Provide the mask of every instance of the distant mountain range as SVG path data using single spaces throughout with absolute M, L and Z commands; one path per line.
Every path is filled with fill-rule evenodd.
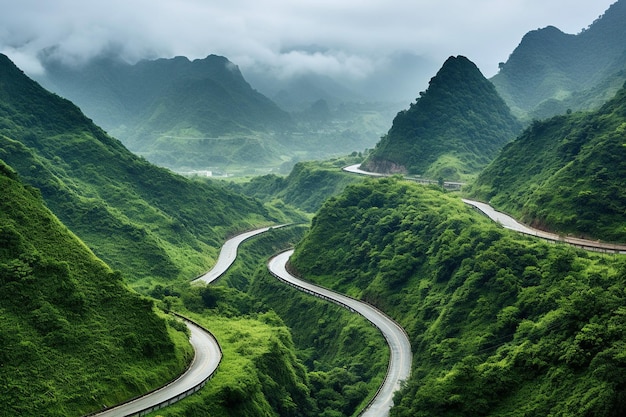
M 423 175 L 429 178 L 442 178 L 448 180 L 461 180 L 477 173 L 488 164 L 504 144 L 514 139 L 521 127 L 491 84 L 471 61 L 464 56 L 449 58 L 429 84 L 429 88 L 406 110 L 398 113 L 388 134 L 384 136 L 362 165 L 366 170 L 390 173 L 396 172 Z
M 254 90 L 244 79 L 238 67 L 224 57 L 210 55 L 204 59 L 191 61 L 183 57 L 139 62 L 133 65 L 111 58 L 103 58 L 92 61 L 79 68 L 52 62 L 47 62 L 45 77 L 39 80 L 44 86 L 73 101 L 109 133 L 121 139 L 129 149 L 165 166 L 204 167 L 238 161 L 254 159 L 257 163 L 277 159 L 269 137 L 277 132 L 293 129 L 291 117 L 268 98 Z
M 260 68 L 249 68 L 247 77 L 255 88 L 244 78 L 238 67 L 226 58 L 213 55 L 193 61 L 183 57 L 141 61 L 132 65 L 110 57 L 102 57 L 78 68 L 65 66 L 49 60 L 45 61 L 46 75 L 38 80 L 47 88 L 75 102 L 102 127 L 120 140 L 132 151 L 159 165 L 181 170 L 233 167 L 279 167 L 282 163 L 288 169 L 300 159 L 319 159 L 372 147 L 384 133 L 400 105 L 390 112 L 388 106 L 372 103 L 399 99 L 420 86 L 435 69 L 429 61 L 418 56 L 406 53 L 393 55 L 379 72 L 362 78 L 346 79 L 308 74 L 283 78 Z M 579 35 L 569 35 L 552 26 L 529 32 L 491 80 L 513 114 L 524 123 L 574 110 L 598 108 L 615 94 L 626 78 L 626 0 L 619 0 Z M 493 147 L 479 145 L 469 158 L 428 168 L 423 152 L 403 151 L 416 161 L 399 163 L 408 171 L 453 179 L 473 174 L 494 156 Z M 318 117 L 321 102 L 328 107 L 323 118 Z M 514 121 L 509 130 L 516 131 L 517 125 Z
M 318 77 L 299 78 L 288 85 L 273 84 L 282 90 L 275 95 L 289 112 L 282 109 L 274 102 L 251 87 L 237 67 L 225 57 L 211 55 L 205 58 L 191 61 L 184 57 L 141 61 L 135 64 L 122 62 L 113 57 L 102 57 L 77 68 L 45 60 L 46 74 L 36 79 L 46 88 L 73 101 L 90 117 L 110 134 L 118 138 L 132 151 L 159 165 L 180 171 L 199 170 L 231 170 L 248 169 L 251 174 L 257 169 L 276 169 L 286 164 L 288 169 L 300 159 L 322 159 L 365 149 L 374 145 L 393 116 L 386 103 L 363 104 L 361 98 L 336 82 Z M 314 107 L 322 100 L 328 104 L 328 116 L 321 120 Z

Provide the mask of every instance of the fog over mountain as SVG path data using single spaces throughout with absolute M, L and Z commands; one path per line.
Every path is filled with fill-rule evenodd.
M 131 63 L 147 58 L 186 56 L 192 59 L 214 54 L 223 55 L 239 66 L 247 80 L 266 79 L 268 74 L 280 81 L 306 75 L 327 76 L 345 84 L 359 93 L 381 94 L 404 101 L 413 99 L 416 92 L 425 87 L 431 75 L 448 56 L 460 54 L 470 57 L 488 78 L 494 74 L 525 33 L 536 28 L 553 25 L 568 33 L 578 33 L 608 8 L 613 1 L 519 0 L 504 3 L 491 0 L 468 2 L 460 0 L 431 1 L 379 0 L 331 2 L 274 0 L 267 2 L 236 0 L 230 2 L 119 0 L 100 2 L 26 0 L 18 2 L 0 0 L 3 12 L 0 18 L 0 52 L 7 54 L 16 64 L 30 75 L 43 72 L 42 59 L 53 59 L 77 66 L 96 56 L 116 55 Z M 271 93 L 269 85 L 262 84 L 266 93 Z

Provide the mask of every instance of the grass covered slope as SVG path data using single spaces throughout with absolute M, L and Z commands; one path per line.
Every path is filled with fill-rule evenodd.
M 396 400 L 391 416 L 518 416 L 541 415 L 578 416 L 582 415 L 609 416 L 622 415 L 626 410 L 626 356 L 626 333 L 625 306 L 626 262 L 620 258 L 591 254 L 565 246 L 548 244 L 503 229 L 464 205 L 461 201 L 437 190 L 391 178 L 370 181 L 348 187 L 344 193 L 327 201 L 313 221 L 312 228 L 297 247 L 291 262 L 300 273 L 314 281 L 371 302 L 400 322 L 410 337 L 414 354 L 414 368 L 410 379 Z
M 463 180 L 477 173 L 493 159 L 502 146 L 514 138 L 519 129 L 519 125 L 491 83 L 484 77 L 473 63 L 463 56 L 449 58 L 429 84 L 429 88 L 407 109 L 397 114 L 389 131 L 381 140 L 361 167 L 374 172 L 392 173 L 397 172 L 422 175 L 430 179 Z
M 483 171 L 469 190 L 472 196 L 492 203 L 495 207 L 513 214 L 525 222 L 541 228 L 608 241 L 626 242 L 626 190 L 624 186 L 626 171 L 626 85 L 616 96 L 598 111 L 561 116 L 542 122 L 536 122 L 515 141 L 507 146 L 493 163 Z
M 0 407 L 0 415 L 39 416 L 79 416 L 145 392 L 167 382 L 183 371 L 191 355 L 176 348 L 168 332 L 176 333 L 153 310 L 153 303 L 129 291 L 121 277 L 102 262 L 47 209 L 38 191 L 21 183 L 14 172 L 0 161 L 0 347 L 0 385 L 3 391 Z
M 129 279 L 152 278 L 163 280 L 179 277 L 188 278 L 207 269 L 225 236 L 258 225 L 278 221 L 259 201 L 230 192 L 215 184 L 194 182 L 152 165 L 131 153 L 118 141 L 107 135 L 82 114 L 72 103 L 46 91 L 27 77 L 4 56 L 0 56 L 0 157 L 19 172 L 24 181 L 40 189 L 48 206 L 65 224 L 91 247 L 98 256 L 114 268 L 123 271 Z

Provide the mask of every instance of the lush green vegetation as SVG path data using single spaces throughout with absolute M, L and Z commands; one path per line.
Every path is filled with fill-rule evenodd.
M 38 191 L 21 183 L 13 170 L 0 161 L 0 327 L 0 386 L 3 392 L 0 404 L 0 415 L 39 416 L 77 416 L 99 409 L 104 405 L 112 405 L 166 383 L 183 371 L 193 355 L 184 334 L 179 334 L 154 312 L 153 302 L 130 291 L 123 282 L 121 273 L 113 271 L 101 261 L 46 208 Z
M 560 114 L 565 114 L 567 109 L 580 110 L 598 108 L 618 90 L 626 79 L 624 50 L 623 46 L 626 41 L 626 35 L 622 29 L 626 18 L 626 5 L 622 0 L 612 4 L 606 13 L 577 35 L 569 35 L 552 26 L 529 32 L 510 56 L 506 63 L 501 63 L 499 73 L 491 79 L 498 91 L 517 116 L 529 121 L 535 118 L 541 119 Z
M 397 398 L 392 416 L 612 416 L 626 413 L 626 260 L 591 254 L 526 238 L 500 228 L 444 192 L 397 179 L 367 180 L 340 172 L 339 167 L 360 161 L 362 155 L 297 164 L 288 177 L 269 175 L 238 184 L 185 179 L 133 155 L 84 116 L 76 106 L 40 88 L 0 54 L 0 158 L 12 166 L 0 165 L 0 382 L 5 392 L 0 415 L 79 415 L 162 385 L 183 369 L 191 354 L 182 325 L 156 312 L 152 301 L 129 291 L 122 279 L 155 298 L 160 308 L 188 314 L 214 332 L 224 349 L 224 361 L 209 385 L 198 394 L 155 414 L 177 416 L 354 416 L 381 383 L 388 357 L 382 335 L 358 316 L 282 285 L 269 275 L 264 264 L 271 254 L 299 241 L 292 265 L 305 277 L 378 306 L 400 322 L 410 335 L 415 357 L 413 374 Z M 321 101 L 296 116 L 296 128 L 289 116 L 251 88 L 227 59 L 213 56 L 192 63 L 183 57 L 131 65 L 97 61 L 80 73 L 56 72 L 74 84 L 73 97 L 99 77 L 97 114 L 109 113 L 111 123 L 133 148 L 167 166 L 202 168 L 248 163 L 286 167 L 299 158 L 366 141 L 379 126 L 379 116 L 357 108 L 333 108 Z M 533 225 L 584 236 L 625 242 L 626 87 L 598 112 L 572 114 L 533 124 L 482 173 L 469 192 Z M 417 174 L 436 179 L 471 180 L 516 133 L 519 126 L 494 88 L 465 57 L 451 57 L 407 111 L 400 112 L 365 164 L 371 170 Z M 528 34 L 494 81 L 518 115 L 530 118 L 598 104 L 622 83 L 623 43 L 623 1 L 586 31 L 575 37 L 550 28 Z M 302 220 L 321 207 L 305 237 L 305 225 L 279 229 L 245 243 L 239 259 L 217 286 L 191 286 L 186 280 L 208 269 L 226 236 L 259 225 Z M 84 243 L 46 209 L 43 201 Z
M 391 416 L 485 416 L 506 415 L 613 416 L 623 414 L 626 409 L 626 359 L 624 355 L 626 340 L 625 301 L 626 263 L 622 258 L 591 254 L 565 246 L 546 243 L 505 230 L 466 206 L 459 200 L 434 189 L 391 178 L 370 181 L 348 187 L 341 195 L 327 201 L 313 221 L 312 228 L 296 248 L 291 264 L 308 278 L 375 304 L 399 321 L 408 332 L 414 351 L 414 370 L 406 386 L 397 398 Z
M 27 183 L 40 189 L 47 204 L 67 226 L 91 247 L 98 256 L 114 268 L 120 270 L 132 281 L 145 280 L 142 285 L 179 278 L 183 280 L 209 269 L 221 244 L 228 235 L 259 225 L 286 221 L 285 216 L 279 210 L 266 208 L 258 201 L 226 190 L 218 183 L 202 183 L 183 178 L 133 155 L 118 141 L 105 134 L 69 102 L 47 92 L 17 69 L 6 57 L 0 56 L 0 157 L 13 167 Z
M 626 242 L 626 226 L 623 219 L 626 208 L 626 191 L 623 186 L 626 175 L 626 86 L 598 111 L 589 113 L 576 113 L 564 116 L 559 116 L 544 122 L 535 122 L 513 143 L 507 146 L 493 163 L 483 171 L 469 191 L 472 196 L 492 203 L 496 207 L 511 213 L 530 224 L 560 232 L 610 241 Z
M 416 103 L 412 103 L 409 109 L 398 113 L 389 132 L 380 141 L 363 165 L 366 169 L 376 172 L 399 172 L 422 175 L 430 179 L 466 180 L 477 173 L 493 159 L 502 146 L 513 139 L 519 130 L 519 125 L 493 86 L 467 58 L 461 56 L 449 58 L 434 78 L 430 81 L 428 90 L 421 93 Z
M 361 162 L 363 158 L 354 153 L 352 156 L 332 159 L 327 161 L 319 161 L 301 162 L 295 165 L 290 174 L 285 177 L 272 174 L 253 178 L 249 182 L 231 184 L 233 190 L 259 199 L 265 202 L 282 207 L 286 204 L 296 207 L 309 213 L 315 213 L 327 198 L 340 192 L 349 184 L 360 181 L 358 176 L 342 172 L 341 168 L 350 165 Z
M 209 286 L 189 286 L 178 284 L 156 287 L 151 295 L 159 298 L 162 306 L 192 315 L 204 323 L 219 339 L 225 352 L 223 362 L 207 388 L 176 406 L 157 412 L 162 415 L 196 415 L 200 412 L 228 416 L 246 415 L 297 416 L 353 416 L 371 397 L 382 381 L 388 358 L 384 340 L 378 331 L 363 319 L 335 305 L 301 293 L 279 282 L 267 272 L 266 262 L 271 255 L 289 247 L 301 239 L 306 226 L 292 226 L 273 230 L 244 243 L 240 249 L 238 258 L 232 268 L 216 284 Z M 228 400 L 234 391 L 239 394 L 236 400 Z

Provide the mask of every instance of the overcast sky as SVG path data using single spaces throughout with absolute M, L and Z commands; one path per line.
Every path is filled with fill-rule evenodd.
M 577 33 L 597 19 L 615 0 L 154 0 L 0 0 L 0 52 L 5 53 L 25 71 L 32 74 L 40 70 L 36 56 L 44 49 L 67 62 L 78 62 L 108 50 L 118 52 L 127 60 L 183 55 L 192 58 L 202 58 L 210 54 L 224 55 L 241 68 L 264 67 L 284 76 L 310 71 L 332 75 L 367 76 L 393 53 L 411 53 L 441 63 L 450 55 L 464 55 L 477 64 L 486 77 L 496 74 L 499 62 L 505 61 L 526 32 L 552 24 L 567 33 Z

